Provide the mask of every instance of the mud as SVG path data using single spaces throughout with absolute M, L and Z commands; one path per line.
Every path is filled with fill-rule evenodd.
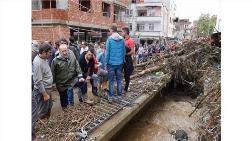
M 182 91 L 173 91 L 163 94 L 159 96 L 139 115 L 132 120 L 113 140 L 116 141 L 172 141 L 176 141 L 172 135 L 168 132 L 171 130 L 184 129 L 187 133 L 189 138 L 188 141 L 197 141 L 199 135 L 198 130 L 198 126 L 199 114 L 197 113 L 192 116 L 193 117 L 188 117 L 188 114 L 194 109 L 193 104 L 193 99 L 185 95 L 186 93 Z

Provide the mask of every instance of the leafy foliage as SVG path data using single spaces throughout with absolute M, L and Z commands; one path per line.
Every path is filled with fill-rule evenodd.
M 209 14 L 202 14 L 199 18 L 196 25 L 197 25 L 197 34 L 200 36 L 207 36 L 213 33 L 215 25 L 216 25 L 217 16 L 216 15 L 212 15 L 211 18 Z

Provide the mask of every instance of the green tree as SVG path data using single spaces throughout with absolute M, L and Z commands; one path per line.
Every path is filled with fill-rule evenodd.
M 216 15 L 212 15 L 211 18 L 209 14 L 201 14 L 201 15 L 197 21 L 196 26 L 197 24 L 197 35 L 200 36 L 208 36 L 208 35 L 213 33 L 215 25 L 216 25 L 217 16 Z

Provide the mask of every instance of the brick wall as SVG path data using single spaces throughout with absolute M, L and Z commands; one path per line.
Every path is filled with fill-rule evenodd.
M 107 26 L 112 25 L 114 22 L 113 18 L 114 8 L 114 7 L 111 1 L 110 4 L 110 17 L 106 17 L 102 15 L 102 0 L 91 0 L 91 6 L 92 10 L 89 14 L 89 12 L 80 11 L 79 8 L 79 0 L 69 0 L 68 10 L 66 11 L 62 9 L 51 9 L 33 10 L 32 13 L 32 19 L 36 20 L 43 19 L 57 19 L 73 21 L 82 23 L 86 23 L 90 24 Z M 115 21 L 116 24 L 121 27 L 124 26 L 124 23 L 119 21 Z M 122 0 L 123 3 L 128 3 L 128 0 Z
M 51 8 L 53 9 L 45 9 L 32 11 L 32 19 L 36 20 L 41 19 L 58 19 L 67 20 L 67 14 L 65 10 L 61 9 L 55 9 Z
M 69 9 L 68 16 L 70 21 L 76 21 L 76 22 L 92 24 L 97 25 L 109 26 L 113 24 L 114 23 L 113 17 L 114 9 L 112 2 L 110 4 L 110 17 L 106 17 L 102 15 L 102 0 L 91 0 L 91 6 L 92 10 L 89 14 L 89 12 L 80 11 L 79 9 L 78 0 L 72 0 L 74 1 L 69 1 L 70 5 L 69 4 Z M 121 27 L 126 25 L 122 22 L 118 21 L 114 22 L 119 25 Z M 126 1 L 128 0 L 124 0 Z
M 54 42 L 60 39 L 60 38 L 64 38 L 69 39 L 70 35 L 70 29 L 66 26 L 59 25 L 56 25 L 52 26 L 33 26 L 32 29 L 32 38 L 33 40 L 48 41 L 52 41 Z

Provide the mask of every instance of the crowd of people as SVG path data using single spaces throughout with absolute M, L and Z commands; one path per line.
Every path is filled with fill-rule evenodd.
M 157 41 L 155 41 L 151 44 L 147 44 L 146 42 L 142 45 L 143 44 L 138 45 L 140 46 L 136 48 L 136 62 L 137 64 L 145 62 L 152 58 L 152 57 L 156 55 L 160 55 L 165 53 L 169 53 L 173 51 L 177 48 L 178 48 L 180 43 L 176 41 L 172 40 L 168 41 L 165 42 L 167 43 L 161 43 Z
M 42 120 L 46 120 L 50 118 L 52 106 L 53 106 L 52 95 L 53 88 L 56 87 L 60 97 L 60 102 L 63 112 L 68 107 L 74 105 L 74 93 L 73 88 L 78 88 L 77 96 L 78 95 L 79 102 L 86 102 L 87 98 L 87 83 L 91 83 L 92 93 L 94 97 L 98 97 L 101 92 L 108 92 L 108 102 L 121 102 L 123 93 L 123 91 L 128 92 L 130 81 L 130 76 L 134 70 L 132 57 L 135 53 L 135 44 L 133 39 L 129 35 L 129 28 L 126 27 L 122 29 L 122 33 L 118 34 L 116 26 L 111 26 L 110 30 L 110 35 L 105 43 L 96 42 L 95 44 L 83 41 L 79 44 L 76 44 L 73 37 L 70 37 L 69 40 L 62 38 L 53 44 L 49 41 L 40 42 L 36 41 L 32 41 L 32 140 L 36 140 L 35 124 L 38 119 Z M 114 78 L 116 79 L 117 87 L 117 94 L 114 93 Z M 125 83 L 124 90 L 122 85 L 123 77 L 124 75 Z M 107 80 L 109 85 L 107 87 Z

